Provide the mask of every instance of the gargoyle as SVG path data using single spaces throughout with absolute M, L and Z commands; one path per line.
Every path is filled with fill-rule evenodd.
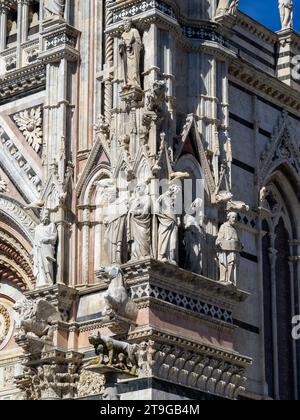
M 104 296 L 105 301 L 107 306 L 106 310 L 106 314 L 110 315 L 112 312 L 121 317 L 134 321 L 136 321 L 137 316 L 138 312 L 138 308 L 136 304 L 129 298 L 127 291 L 125 287 L 123 274 L 121 269 L 117 266 L 113 266 L 111 267 L 101 268 L 99 271 L 103 277 L 109 279 L 110 283 L 107 291 Z
M 162 107 L 164 102 L 166 98 L 167 87 L 165 82 L 156 80 L 153 84 L 151 91 L 149 93 L 146 98 L 146 109 L 151 112 L 156 112 L 154 113 L 160 114 L 162 111 Z

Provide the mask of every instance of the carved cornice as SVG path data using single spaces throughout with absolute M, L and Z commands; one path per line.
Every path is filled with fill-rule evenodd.
M 162 379 L 168 382 L 185 386 L 198 390 L 211 393 L 217 395 L 230 399 L 237 399 L 241 392 L 245 392 L 246 374 L 246 370 L 252 363 L 251 359 L 244 357 L 237 353 L 228 351 L 205 344 L 199 343 L 150 328 L 132 332 L 129 336 L 130 341 L 139 342 L 139 349 L 137 353 L 139 370 L 139 377 L 151 377 Z
M 290 110 L 290 112 L 295 113 L 298 117 L 300 114 L 300 103 L 299 94 L 295 90 L 276 78 L 269 75 L 249 64 L 245 64 L 234 58 L 230 64 L 229 69 L 229 76 L 230 80 L 234 81 L 249 90 L 253 93 L 263 97 L 267 100 L 282 108 L 284 107 Z
M 168 345 L 175 346 L 182 350 L 191 351 L 213 357 L 217 359 L 235 364 L 241 368 L 245 368 L 251 366 L 252 362 L 251 358 L 242 355 L 234 351 L 231 351 L 205 343 L 198 342 L 194 340 L 190 340 L 177 334 L 172 333 L 160 330 L 156 328 L 148 327 L 142 327 L 128 333 L 128 341 L 137 343 L 141 343 L 145 341 L 151 341 L 155 342 L 157 347 L 164 345 Z
M 150 283 L 157 286 L 165 287 L 169 290 L 176 291 L 183 294 L 188 293 L 195 295 L 196 290 L 199 298 L 200 295 L 209 301 L 225 305 L 226 308 L 230 308 L 234 304 L 245 301 L 249 296 L 246 292 L 233 288 L 225 286 L 218 282 L 193 273 L 189 272 L 171 264 L 163 263 L 153 259 L 149 259 L 136 263 L 126 263 L 122 268 L 124 272 L 127 285 L 132 287 L 144 283 L 150 279 Z
M 10 98 L 19 94 L 23 94 L 32 90 L 45 87 L 46 81 L 46 70 L 44 64 L 34 64 L 21 69 L 10 72 L 0 79 L 0 99 L 3 100 Z

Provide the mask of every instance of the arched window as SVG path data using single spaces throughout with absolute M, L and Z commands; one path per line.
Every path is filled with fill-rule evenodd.
M 268 194 L 263 208 L 264 218 L 262 225 L 264 235 L 262 241 L 263 294 L 264 314 L 264 336 L 265 358 L 265 377 L 268 388 L 268 395 L 272 398 L 283 400 L 294 400 L 297 394 L 296 389 L 295 372 L 297 368 L 295 356 L 296 351 L 295 344 L 291 335 L 295 304 L 295 278 L 291 261 L 291 249 L 290 244 L 296 234 L 293 228 L 293 216 L 286 198 L 282 192 L 282 188 L 274 182 L 267 186 Z

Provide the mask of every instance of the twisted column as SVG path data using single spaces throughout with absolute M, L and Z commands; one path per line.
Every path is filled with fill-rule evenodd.
M 112 78 L 110 75 L 105 81 L 104 104 L 104 109 L 105 119 L 106 123 L 110 125 L 112 116 L 111 112 L 113 105 L 113 91 Z M 114 59 L 114 41 L 113 37 L 106 33 L 105 48 L 105 64 L 108 68 L 112 68 Z M 108 7 L 112 4 L 113 0 L 107 0 L 106 5 L 105 21 L 106 29 L 113 21 L 113 14 Z

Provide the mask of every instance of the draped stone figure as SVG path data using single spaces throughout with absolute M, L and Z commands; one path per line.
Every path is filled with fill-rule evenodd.
M 216 243 L 217 249 L 217 258 L 219 263 L 220 275 L 220 282 L 229 285 L 236 285 L 236 270 L 239 260 L 239 255 L 243 248 L 243 247 L 239 239 L 237 231 L 235 227 L 237 220 L 238 214 L 233 212 L 228 214 L 227 222 L 222 225 L 220 229 Z
M 109 264 L 113 265 L 116 264 L 120 265 L 126 262 L 127 256 L 126 231 L 126 222 L 128 211 L 128 202 L 127 198 L 118 197 L 118 191 L 117 187 L 112 180 L 103 180 L 95 183 L 104 187 L 103 198 L 107 200 L 107 208 L 108 212 L 107 216 L 104 220 L 105 231 L 104 240 L 104 248 L 107 255 Z
M 128 220 L 128 241 L 131 246 L 131 260 L 136 261 L 150 256 L 151 252 L 151 199 L 149 193 L 148 186 L 144 183 L 142 183 L 137 185 L 134 198 L 130 204 Z
M 202 274 L 203 263 L 202 258 L 202 245 L 204 241 L 205 235 L 203 228 L 203 217 L 202 208 L 203 200 L 197 198 L 192 204 L 190 210 L 190 214 L 185 215 L 184 222 L 185 232 L 184 241 L 186 253 L 185 269 L 197 274 Z
M 282 30 L 291 29 L 293 28 L 293 9 L 294 11 L 293 4 L 293 0 L 279 0 L 279 8 L 280 16 L 281 20 Z
M 55 15 L 57 15 L 63 17 L 64 13 L 65 4 L 65 0 L 44 0 L 44 8 L 46 11 L 50 16 Z
M 177 266 L 178 254 L 178 228 L 180 223 L 175 211 L 175 206 L 177 195 L 181 192 L 181 188 L 174 184 L 169 187 L 168 191 L 159 197 L 157 201 L 157 205 L 159 209 L 157 216 L 159 224 L 158 233 L 158 259 L 164 262 L 168 262 Z
M 139 31 L 133 27 L 133 23 L 131 19 L 126 19 L 124 22 L 124 32 L 121 37 L 120 49 L 120 53 L 122 57 L 124 65 L 125 85 L 132 87 L 141 88 L 140 74 L 141 68 L 140 70 L 141 53 L 143 45 L 141 37 Z
M 235 15 L 237 11 L 239 3 L 239 0 L 220 0 L 218 6 L 216 13 L 216 16 L 233 15 Z
M 50 211 L 44 208 L 41 212 L 41 224 L 38 225 L 35 230 L 33 251 L 34 269 L 34 275 L 36 279 L 36 288 L 54 285 L 54 265 L 56 261 L 55 254 L 55 248 L 58 237 L 58 232 L 55 224 L 50 222 Z

